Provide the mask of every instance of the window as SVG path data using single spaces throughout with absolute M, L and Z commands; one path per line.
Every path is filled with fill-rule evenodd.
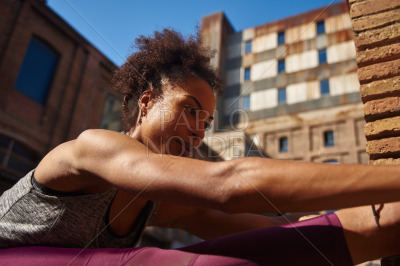
M 288 150 L 288 138 L 286 137 L 281 137 L 279 140 L 279 152 L 287 152 Z
M 107 129 L 115 131 L 121 131 L 122 126 L 120 116 L 120 110 L 121 102 L 114 96 L 110 94 L 109 93 L 106 97 L 101 121 L 100 128 L 105 129 Z
M 35 167 L 39 161 L 39 157 L 37 153 L 20 143 L 10 138 L 0 135 L 0 169 L 2 172 L 5 171 L 14 177 L 19 178 L 24 175 Z
M 251 41 L 246 41 L 245 44 L 245 54 L 251 53 L 252 51 L 252 41 L 250 40 Z
M 328 160 L 324 161 L 324 163 L 333 164 L 338 164 L 338 161 L 333 159 L 332 160 Z
M 320 90 L 321 96 L 324 95 L 329 95 L 330 93 L 329 80 L 324 80 L 320 81 Z
M 278 104 L 282 104 L 286 103 L 286 88 L 280 88 L 282 89 L 278 89 Z
M 322 49 L 318 51 L 319 60 L 319 64 L 323 64 L 327 62 L 327 58 L 326 49 Z
M 250 108 L 250 97 L 249 95 L 245 95 L 244 97 L 243 95 L 242 102 L 242 109 L 247 110 L 251 109 Z
M 250 68 L 245 68 L 244 75 L 244 80 L 247 81 L 245 80 L 250 80 L 250 76 L 251 72 L 250 73 Z
M 324 34 L 325 32 L 325 25 L 324 21 L 320 21 L 318 22 L 317 23 L 317 35 Z
M 285 32 L 278 32 L 278 45 L 281 45 L 285 43 Z
M 325 131 L 324 134 L 324 146 L 327 147 L 334 146 L 334 132 L 330 130 L 329 131 Z
M 42 104 L 45 103 L 50 85 L 58 62 L 59 56 L 54 50 L 45 43 L 36 38 L 32 38 L 29 45 L 17 79 L 15 84 L 15 88 L 29 97 Z
M 284 73 L 285 71 L 285 61 L 283 60 L 279 60 L 278 63 L 278 73 Z

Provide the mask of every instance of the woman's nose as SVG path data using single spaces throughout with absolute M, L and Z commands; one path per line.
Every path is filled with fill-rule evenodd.
M 204 137 L 204 131 L 198 131 L 200 132 L 192 133 L 191 140 L 192 138 L 193 147 L 198 147 L 201 143 Z

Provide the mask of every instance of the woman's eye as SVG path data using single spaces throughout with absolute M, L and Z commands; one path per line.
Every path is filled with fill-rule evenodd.
M 197 112 L 200 111 L 195 108 L 190 106 L 186 106 L 184 107 L 187 112 L 195 118 L 197 119 L 195 120 L 199 119 L 198 116 Z M 206 121 L 204 121 L 204 130 L 207 130 L 211 128 L 211 123 Z
M 211 127 L 211 123 L 207 122 L 205 122 L 204 125 L 204 127 L 206 131 L 210 129 Z
M 185 106 L 185 108 L 191 115 L 196 116 L 196 111 L 198 111 L 194 108 L 189 106 Z

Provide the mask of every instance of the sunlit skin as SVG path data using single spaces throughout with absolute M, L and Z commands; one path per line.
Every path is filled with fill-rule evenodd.
M 148 199 L 163 202 L 152 225 L 183 229 L 205 239 L 248 230 L 271 226 L 288 222 L 292 217 L 271 218 L 250 213 L 280 212 L 294 212 L 341 208 L 374 203 L 400 200 L 400 172 L 397 167 L 383 167 L 355 165 L 333 165 L 275 160 L 260 158 L 244 158 L 222 162 L 208 162 L 187 158 L 204 137 L 206 126 L 211 123 L 216 100 L 209 85 L 203 80 L 194 76 L 188 76 L 182 81 L 177 82 L 165 81 L 162 97 L 155 97 L 150 86 L 139 99 L 140 111 L 135 126 L 125 134 L 103 130 L 86 130 L 75 140 L 60 145 L 50 152 L 40 163 L 35 171 L 37 181 L 49 188 L 62 191 L 76 191 L 89 193 L 103 191 L 113 186 L 120 188 L 112 204 L 110 215 L 111 227 L 116 234 L 124 235 L 130 230 L 139 212 Z M 376 228 L 370 207 L 355 208 L 338 212 L 354 263 L 380 256 L 393 254 L 400 251 L 399 217 L 400 207 L 398 203 L 385 205 L 381 212 L 380 224 L 382 228 Z

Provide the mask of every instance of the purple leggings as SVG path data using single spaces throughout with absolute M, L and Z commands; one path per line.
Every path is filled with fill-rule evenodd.
M 335 213 L 326 215 L 293 224 L 262 229 L 227 236 L 203 242 L 176 250 L 165 250 L 151 247 L 139 248 L 115 249 L 111 248 L 99 249 L 62 248 L 48 247 L 25 247 L 0 250 L 0 265 L 342 265 L 353 265 L 342 230 L 340 222 Z

